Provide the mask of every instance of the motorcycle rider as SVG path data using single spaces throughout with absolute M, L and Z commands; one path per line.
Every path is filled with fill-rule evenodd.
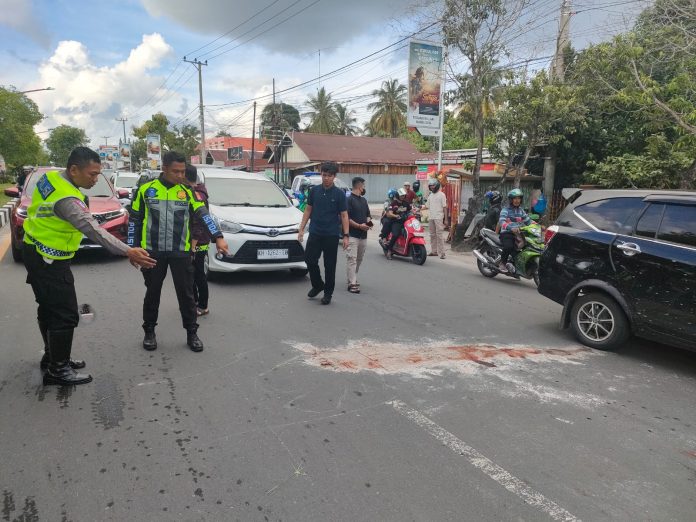
M 380 221 L 382 225 L 382 228 L 380 232 L 379 238 L 384 239 L 388 236 L 391 226 L 392 220 L 386 217 L 387 212 L 393 201 L 398 198 L 398 191 L 394 188 L 390 188 L 387 192 L 387 198 L 384 203 L 383 208 L 383 212 Z
M 407 216 L 411 212 L 412 207 L 407 198 L 408 194 L 404 188 L 400 188 L 397 193 L 398 197 L 393 200 L 386 212 L 386 216 L 391 222 L 391 237 L 387 246 L 386 257 L 390 260 L 392 259 L 393 247 L 403 230 L 403 225 Z
M 502 247 L 502 253 L 501 260 L 498 270 L 503 273 L 514 272 L 514 260 L 517 254 L 515 241 L 516 237 L 515 231 L 522 226 L 526 226 L 532 223 L 531 219 L 521 206 L 523 201 L 523 194 L 520 189 L 514 188 L 508 194 L 508 205 L 501 210 L 496 232 L 500 233 L 500 239 Z M 513 263 L 508 262 L 512 255 Z
M 298 209 L 303 212 L 306 207 L 307 203 L 308 195 L 312 187 L 312 183 L 308 178 L 304 178 L 301 182 L 300 187 L 300 193 L 298 197 L 299 202 Z
M 498 191 L 489 191 L 484 195 L 489 201 L 489 206 L 484 221 L 484 227 L 491 230 L 496 230 L 500 216 L 502 203 L 502 194 Z
M 418 209 L 422 206 L 424 201 L 423 194 L 420 190 L 420 181 L 416 180 L 413 184 L 412 188 L 416 195 L 415 199 L 412 201 L 412 205 Z

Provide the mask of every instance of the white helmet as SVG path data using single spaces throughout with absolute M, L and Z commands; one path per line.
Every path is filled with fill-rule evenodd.
M 398 191 L 398 196 L 400 197 L 404 197 L 407 195 L 407 191 L 403 188 L 399 188 Z

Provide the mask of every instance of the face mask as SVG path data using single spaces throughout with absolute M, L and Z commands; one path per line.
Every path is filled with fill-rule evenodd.
M 367 189 L 363 188 L 361 190 L 361 196 L 365 196 L 366 192 L 366 190 Z

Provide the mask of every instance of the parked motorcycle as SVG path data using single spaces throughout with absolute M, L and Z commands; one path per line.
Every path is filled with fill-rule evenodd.
M 414 263 L 418 265 L 423 265 L 427 258 L 427 253 L 425 243 L 425 236 L 423 227 L 417 215 L 411 213 L 406 218 L 402 232 L 393 247 L 393 255 L 404 257 L 411 257 Z M 380 238 L 379 243 L 386 255 L 388 244 L 391 238 L 391 232 L 387 238 Z
M 502 272 L 498 268 L 502 255 L 502 246 L 498 235 L 492 230 L 485 228 L 481 229 L 480 233 L 481 241 L 479 245 L 473 252 L 477 260 L 477 266 L 483 276 L 491 278 L 501 274 L 518 279 L 523 278 L 533 280 L 538 288 L 539 282 L 538 270 L 539 266 L 539 259 L 544 248 L 541 226 L 537 222 L 519 228 L 525 245 L 518 249 L 514 264 L 514 271 Z

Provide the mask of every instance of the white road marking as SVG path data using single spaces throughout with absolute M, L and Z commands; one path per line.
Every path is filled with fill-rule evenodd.
M 480 470 L 493 480 L 528 504 L 537 507 L 555 520 L 560 521 L 580 522 L 578 518 L 552 501 L 533 489 L 523 481 L 514 476 L 469 445 L 431 420 L 421 413 L 399 400 L 395 400 L 387 403 L 391 405 L 396 411 L 419 426 L 452 451 L 465 457 L 472 465 Z
M 572 421 L 557 417 L 553 417 L 557 420 L 570 425 L 574 424 L 574 422 Z

